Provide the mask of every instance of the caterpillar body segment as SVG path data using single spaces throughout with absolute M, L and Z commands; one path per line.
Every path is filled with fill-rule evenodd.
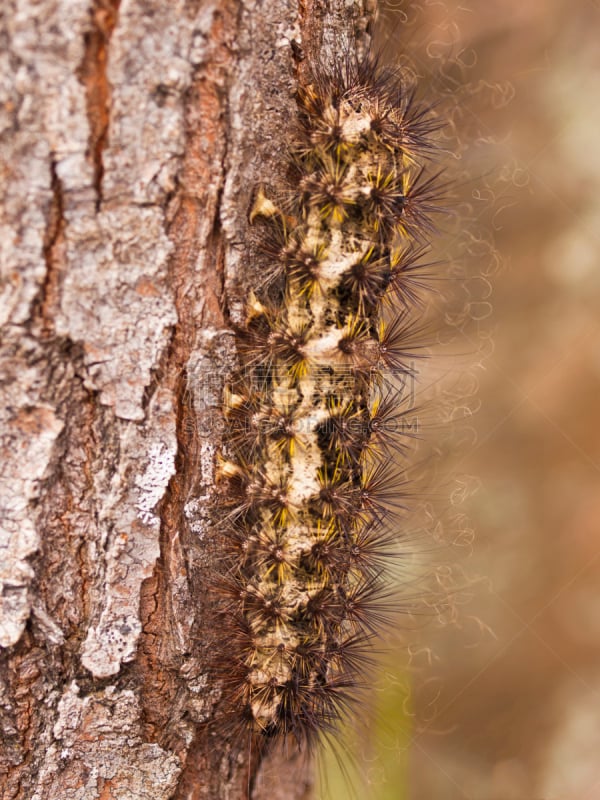
M 299 124 L 291 147 L 290 180 L 278 205 L 260 189 L 249 218 L 265 227 L 265 250 L 271 261 L 264 280 L 248 301 L 246 326 L 237 333 L 241 367 L 223 398 L 226 427 L 219 508 L 226 553 L 223 611 L 229 623 L 231 661 L 224 678 L 232 709 L 241 713 L 250 729 L 265 738 L 288 737 L 310 744 L 344 715 L 361 677 L 371 638 L 388 616 L 385 563 L 395 544 L 388 520 L 404 510 L 408 491 L 401 474 L 408 451 L 385 427 L 407 412 L 384 382 L 386 371 L 407 371 L 424 346 L 418 315 L 427 281 L 418 270 L 435 206 L 437 178 L 428 171 L 437 120 L 416 102 L 413 88 L 403 86 L 398 74 L 369 60 L 359 65 L 348 62 L 336 71 L 316 70 L 311 81 L 299 90 Z

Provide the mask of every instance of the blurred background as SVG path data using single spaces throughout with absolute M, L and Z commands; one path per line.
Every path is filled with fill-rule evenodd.
M 425 92 L 441 97 L 451 120 L 447 142 L 457 217 L 444 224 L 443 254 L 450 260 L 451 287 L 444 314 L 448 334 L 439 353 L 420 373 L 420 382 L 434 389 L 437 420 L 425 433 L 437 491 L 425 492 L 420 510 L 423 551 L 430 564 L 428 612 L 401 621 L 390 654 L 382 657 L 376 681 L 364 707 L 365 730 L 347 732 L 347 752 L 323 756 L 321 798 L 329 800 L 354 796 L 368 800 L 594 800 L 600 799 L 600 121 L 600 2 L 596 0 L 471 0 L 409 3 L 391 0 L 383 4 L 379 29 L 387 53 L 412 65 Z

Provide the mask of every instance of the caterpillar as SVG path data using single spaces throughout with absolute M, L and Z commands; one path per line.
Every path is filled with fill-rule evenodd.
M 439 121 L 394 68 L 384 67 L 372 56 L 358 62 L 349 57 L 332 70 L 318 65 L 298 91 L 298 121 L 289 159 L 289 180 L 276 199 L 259 187 L 249 217 L 258 226 L 268 266 L 247 302 L 246 322 L 235 331 L 240 367 L 226 388 L 224 400 L 225 436 L 219 467 L 218 523 L 223 540 L 224 568 L 219 589 L 230 657 L 222 676 L 232 716 L 261 741 L 292 740 L 309 747 L 346 715 L 369 656 L 372 639 L 388 612 L 385 566 L 394 545 L 393 521 L 404 507 L 402 420 L 407 408 L 397 397 L 389 373 L 409 373 L 412 361 L 424 353 L 423 327 L 416 312 L 427 286 L 421 271 L 441 193 L 438 176 L 430 167 Z

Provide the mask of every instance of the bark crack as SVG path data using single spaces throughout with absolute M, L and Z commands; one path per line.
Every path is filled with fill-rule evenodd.
M 108 53 L 110 40 L 117 22 L 120 0 L 94 0 L 91 10 L 91 28 L 84 36 L 84 55 L 78 71 L 78 76 L 85 88 L 87 114 L 90 131 L 87 154 L 93 165 L 93 185 L 96 197 L 96 212 L 100 209 L 102 202 L 102 183 L 104 171 L 103 153 L 108 143 L 112 88 L 107 76 Z
M 46 222 L 43 241 L 43 253 L 46 269 L 45 277 L 32 309 L 32 319 L 41 321 L 41 332 L 43 337 L 47 338 L 53 332 L 53 319 L 58 300 L 62 262 L 62 253 L 64 242 L 64 233 L 66 222 L 64 215 L 64 191 L 62 182 L 56 171 L 56 163 L 53 159 L 50 165 L 51 185 L 51 200 Z

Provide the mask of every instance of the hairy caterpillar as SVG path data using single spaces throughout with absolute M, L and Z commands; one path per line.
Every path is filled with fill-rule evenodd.
M 236 332 L 241 368 L 225 391 L 225 449 L 219 469 L 221 488 L 218 512 L 226 557 L 221 590 L 232 658 L 222 675 L 232 709 L 262 741 L 292 736 L 300 745 L 311 744 L 345 714 L 374 633 L 386 616 L 384 567 L 393 539 L 389 520 L 405 503 L 397 460 L 403 443 L 393 434 L 406 411 L 383 376 L 392 371 L 406 373 L 424 345 L 422 327 L 414 312 L 425 287 L 419 267 L 439 195 L 437 175 L 427 172 L 437 121 L 416 99 L 413 88 L 404 86 L 398 73 L 369 58 L 360 63 L 347 59 L 334 71 L 318 67 L 298 93 L 299 122 L 291 153 L 289 185 L 277 203 L 259 190 L 250 217 L 265 222 L 264 245 L 270 265 L 248 302 L 246 326 Z

